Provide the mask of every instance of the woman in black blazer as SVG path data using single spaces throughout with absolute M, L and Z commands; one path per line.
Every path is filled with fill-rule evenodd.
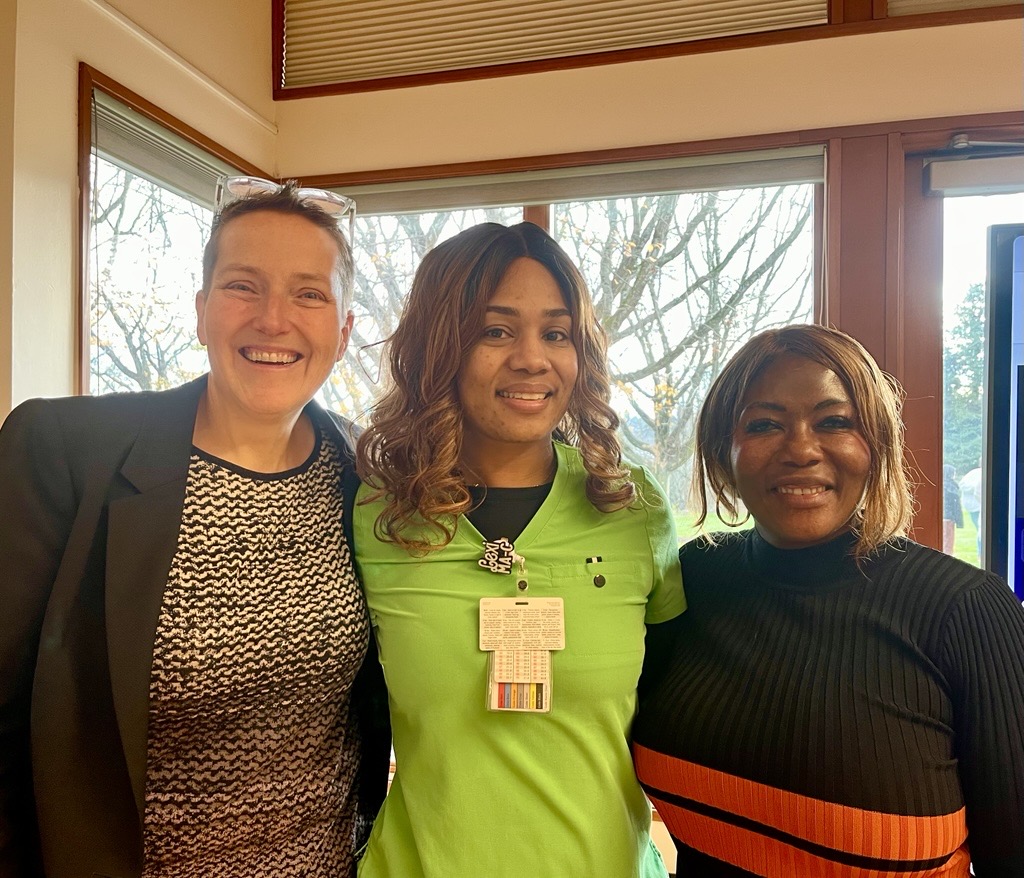
M 354 875 L 354 859 L 386 790 L 389 744 L 385 702 L 365 611 L 348 550 L 341 487 L 351 461 L 350 424 L 309 401 L 348 344 L 353 259 L 331 210 L 352 206 L 329 193 L 238 180 L 222 182 L 197 305 L 199 337 L 210 353 L 210 374 L 183 387 L 162 392 L 30 401 L 15 409 L 0 430 L 0 483 L 7 506 L 0 529 L 0 877 Z

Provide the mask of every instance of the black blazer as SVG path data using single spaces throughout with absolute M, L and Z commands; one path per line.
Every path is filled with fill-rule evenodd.
M 139 876 L 141 869 L 150 672 L 156 628 L 169 569 L 177 544 L 196 411 L 206 377 L 171 391 L 27 401 L 12 412 L 0 430 L 0 488 L 5 506 L 0 516 L 0 878 L 78 878 Z M 359 791 L 361 845 L 386 791 L 390 743 L 383 678 L 373 645 L 352 693 L 364 749 Z M 351 425 L 311 402 L 306 413 L 351 453 Z

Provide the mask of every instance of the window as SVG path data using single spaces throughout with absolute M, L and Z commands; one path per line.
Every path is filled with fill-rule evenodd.
M 943 447 L 944 485 L 949 478 L 957 485 L 945 485 L 949 498 L 943 508 L 944 550 L 974 565 L 984 566 L 989 499 L 986 495 L 985 454 L 988 384 L 988 345 L 986 337 L 986 263 L 987 231 L 990 226 L 1024 220 L 1024 192 L 944 198 L 944 224 L 943 319 L 943 361 L 944 383 L 943 406 Z M 960 509 L 955 506 L 959 495 Z
M 687 505 L 696 414 L 713 381 L 732 354 L 754 333 L 769 327 L 813 320 L 814 185 L 802 183 L 792 185 L 639 196 L 604 200 L 566 202 L 555 206 L 555 236 L 582 268 L 611 341 L 610 366 L 614 384 L 614 405 L 622 420 L 621 432 L 626 456 L 650 468 L 682 515 Z M 681 534 L 687 536 L 688 522 L 681 520 Z
M 995 571 L 1014 584 L 1012 525 L 1017 494 L 1014 479 L 1016 413 L 1011 379 L 1020 360 L 1019 318 L 1011 304 L 1013 280 L 990 247 L 992 237 L 1000 238 L 1000 230 L 1014 231 L 1007 240 L 1017 238 L 1024 216 L 1024 146 L 1017 131 L 1008 132 L 1009 136 L 960 130 L 951 134 L 947 146 L 927 157 L 921 180 L 926 201 L 937 197 L 937 248 L 932 258 L 942 257 L 942 550 L 969 563 Z
M 92 393 L 164 389 L 197 377 L 207 370 L 206 353 L 196 338 L 194 297 L 201 284 L 201 257 L 212 219 L 212 201 L 216 179 L 223 174 L 261 172 L 222 150 L 220 155 L 200 144 L 200 136 L 150 106 L 146 102 L 82 64 L 80 75 L 83 96 L 82 122 L 89 149 L 82 162 L 83 224 L 88 232 L 83 237 L 81 364 L 80 389 Z
M 522 221 L 522 208 L 506 206 L 416 213 L 365 215 L 357 197 L 357 216 L 354 235 L 354 251 L 356 270 L 353 309 L 355 319 L 348 353 L 335 368 L 321 392 L 321 399 L 327 406 L 363 422 L 378 390 L 380 376 L 381 342 L 394 331 L 417 266 L 424 255 L 438 243 L 478 223 L 492 221 L 506 225 Z
M 815 147 L 491 175 L 487 177 L 343 188 L 359 204 L 356 239 L 357 283 L 351 357 L 336 371 L 324 393 L 327 402 L 350 414 L 365 412 L 373 401 L 382 341 L 392 332 L 420 257 L 437 242 L 478 221 L 519 222 L 523 204 L 549 204 L 552 233 L 583 271 L 609 337 L 614 406 L 619 414 L 625 456 L 648 467 L 668 492 L 676 509 L 682 537 L 690 536 L 693 514 L 686 508 L 693 450 L 693 428 L 698 407 L 723 364 L 750 335 L 764 328 L 815 319 L 820 278 L 815 270 L 815 196 L 823 178 L 823 150 Z M 404 204 L 419 211 L 431 203 L 453 208 L 450 212 L 398 213 Z M 465 204 L 487 205 L 459 210 Z
M 158 183 L 96 154 L 93 169 L 90 262 L 90 329 L 89 392 L 94 393 L 164 389 L 192 379 L 206 371 L 206 355 L 195 334 L 194 293 L 201 287 L 201 254 L 213 215 L 208 207 L 184 197 Z
M 691 535 L 692 512 L 686 509 L 696 412 L 716 374 L 741 343 L 760 329 L 821 318 L 820 223 L 815 216 L 824 179 L 824 148 L 814 145 L 714 155 L 680 156 L 342 188 L 359 205 L 354 237 L 356 272 L 353 333 L 348 353 L 320 391 L 323 403 L 363 422 L 380 387 L 382 342 L 393 332 L 421 257 L 441 241 L 483 220 L 509 224 L 547 212 L 552 233 L 582 269 L 609 337 L 614 406 L 620 415 L 624 454 L 651 469 L 673 499 L 683 537 Z M 234 164 L 137 109 L 138 101 L 94 86 L 88 95 L 91 120 L 88 162 L 88 276 L 84 348 L 89 392 L 170 388 L 203 373 L 208 361 L 195 336 L 194 294 L 201 284 L 201 252 L 209 230 L 216 177 L 239 170 L 267 176 L 237 160 Z

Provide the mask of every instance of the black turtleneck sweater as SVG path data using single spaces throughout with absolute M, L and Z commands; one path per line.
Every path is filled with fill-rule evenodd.
M 633 729 L 637 774 L 677 843 L 679 876 L 967 876 L 969 859 L 979 878 L 1024 876 L 1024 611 L 1003 580 L 918 544 L 900 541 L 858 567 L 849 556 L 852 536 L 804 550 L 778 550 L 752 531 L 688 543 L 680 551 L 688 603 L 672 653 L 663 667 L 644 671 L 655 678 Z

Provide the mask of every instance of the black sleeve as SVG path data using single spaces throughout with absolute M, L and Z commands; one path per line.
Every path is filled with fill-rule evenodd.
M 944 668 L 953 692 L 956 755 L 965 802 L 969 849 L 977 878 L 1004 878 L 1024 876 L 1024 609 L 1003 580 L 989 574 L 954 605 L 945 622 Z
M 13 410 L 0 430 L 0 480 L 5 508 L 0 520 L 0 608 L 4 618 L 0 628 L 0 878 L 19 878 L 40 873 L 30 759 L 29 728 L 31 688 L 45 610 L 75 515 L 76 500 L 60 430 L 49 403 L 36 399 Z
M 390 769 L 391 735 L 387 690 L 372 628 L 366 656 L 353 687 L 353 708 L 359 728 L 362 751 L 358 780 L 359 798 L 355 844 L 357 851 L 365 844 L 371 827 L 386 794 Z M 355 498 L 361 483 L 355 471 L 354 464 L 350 459 L 344 465 L 342 485 L 343 489 L 343 527 L 346 540 L 358 575 L 353 525 Z
M 646 626 L 645 641 L 645 651 L 642 671 L 638 684 L 638 695 L 641 700 L 658 684 L 666 669 L 682 627 L 685 623 L 686 611 L 666 622 Z

